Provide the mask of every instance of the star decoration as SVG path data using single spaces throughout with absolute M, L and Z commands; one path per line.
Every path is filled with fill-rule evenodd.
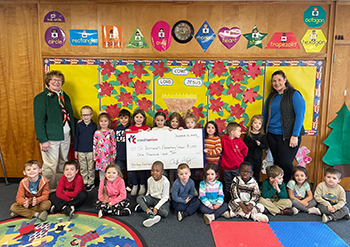
M 248 40 L 247 49 L 248 49 L 253 46 L 256 46 L 262 49 L 262 39 L 268 34 L 266 33 L 260 33 L 257 28 L 255 25 L 251 33 L 247 33 L 242 35 Z

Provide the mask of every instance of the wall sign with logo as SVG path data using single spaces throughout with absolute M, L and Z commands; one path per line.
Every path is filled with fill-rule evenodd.
M 195 37 L 197 41 L 205 52 L 209 47 L 212 43 L 216 37 L 215 33 L 214 32 L 210 26 L 207 21 L 205 21 L 196 34 Z
M 123 29 L 122 26 L 108 25 L 103 25 L 102 28 L 102 36 L 103 48 L 122 48 L 123 39 L 122 37 L 122 33 Z
M 265 49 L 300 49 L 299 45 L 295 37 L 294 33 L 290 32 L 276 32 L 270 40 L 266 46 Z
M 64 17 L 60 12 L 56 11 L 52 11 L 48 13 L 47 13 L 44 18 L 44 22 L 65 22 L 65 18 Z
M 93 46 L 97 46 L 98 44 L 98 34 L 97 30 L 76 29 L 71 29 L 70 32 L 70 45 L 74 45 Z
M 63 46 L 65 44 L 66 38 L 65 32 L 60 28 L 56 26 L 52 26 L 48 28 L 45 33 L 45 41 L 49 47 L 50 46 L 52 48 L 59 48 Z
M 307 26 L 311 28 L 318 28 L 325 23 L 326 19 L 326 12 L 321 6 L 313 5 L 314 6 L 310 6 L 304 13 L 304 21 Z
M 169 24 L 167 22 L 163 21 L 158 21 L 153 27 L 151 31 L 151 41 L 156 50 L 160 51 L 164 51 L 168 49 L 170 46 L 172 41 L 171 28 Z

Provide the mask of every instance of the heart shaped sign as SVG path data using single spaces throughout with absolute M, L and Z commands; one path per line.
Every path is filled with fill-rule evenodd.
M 241 31 L 238 27 L 234 27 L 230 29 L 226 27 L 224 27 L 220 29 L 218 33 L 219 38 L 223 45 L 230 49 L 238 42 L 241 36 Z

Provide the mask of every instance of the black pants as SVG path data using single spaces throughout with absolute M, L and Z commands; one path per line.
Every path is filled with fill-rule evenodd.
M 293 161 L 298 150 L 301 142 L 301 136 L 298 137 L 298 145 L 292 149 L 289 145 L 290 141 L 290 139 L 283 139 L 283 135 L 276 135 L 269 133 L 267 135 L 267 141 L 272 155 L 274 160 L 274 164 L 279 166 L 283 169 L 284 173 L 284 180 L 286 184 L 291 178 L 293 173 Z
M 247 156 L 244 160 L 250 163 L 254 166 L 253 172 L 253 176 L 258 183 L 260 182 L 260 172 L 262 163 L 262 159 L 261 158 L 257 159 Z
M 61 212 L 63 207 L 66 206 L 73 206 L 76 208 L 78 208 L 84 204 L 88 197 L 88 193 L 84 190 L 83 189 L 73 200 L 69 201 L 65 201 L 57 197 L 55 192 L 50 193 L 49 199 L 52 203 L 52 205 L 55 205 L 55 209 L 54 212 Z

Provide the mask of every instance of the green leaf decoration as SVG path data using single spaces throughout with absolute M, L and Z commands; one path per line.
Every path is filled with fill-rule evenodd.
M 120 87 L 120 92 L 122 93 L 126 93 L 128 91 L 126 89 L 122 87 L 121 89 Z
M 198 108 L 203 107 L 203 103 L 201 103 L 201 104 L 196 107 Z
M 211 79 L 215 77 L 213 73 L 211 72 L 210 71 L 208 78 L 209 79 Z
M 224 102 L 224 104 L 223 108 L 225 108 L 229 105 L 228 104 Z
M 164 59 L 160 60 L 164 62 L 164 66 L 166 66 L 167 60 L 165 57 Z
M 244 109 L 248 108 L 247 107 L 247 103 L 242 102 L 241 107 Z
M 253 90 L 253 91 L 258 92 L 260 88 L 260 86 L 258 85 L 254 87 Z
M 242 118 L 247 119 L 248 119 L 249 122 L 249 117 L 247 113 L 245 111 L 242 115 Z
M 144 81 L 148 84 L 146 85 L 149 86 L 151 81 L 152 80 L 148 80 Z
M 260 75 L 264 74 L 265 72 L 265 70 L 262 66 L 260 69 L 261 71 Z
M 100 89 L 100 88 L 99 84 L 95 84 L 94 86 L 96 89 Z
M 118 86 L 121 84 L 117 81 L 111 80 L 113 81 L 109 81 L 110 85 L 111 83 L 111 86 L 115 87 L 113 86 Z
M 115 60 L 114 59 L 111 63 L 113 66 L 115 68 L 117 64 L 117 61 Z
M 240 88 L 242 91 L 245 91 L 247 87 L 241 85 Z
M 128 76 L 128 78 L 134 78 L 136 75 L 130 73 Z
M 157 104 L 156 103 L 155 110 L 157 111 L 162 108 Z
M 111 93 L 113 95 L 118 94 L 118 93 L 114 88 Z
M 147 112 L 153 119 L 155 115 L 155 114 L 150 108 Z
M 223 111 L 219 111 L 221 112 L 217 112 L 219 116 L 221 116 L 222 118 L 223 114 Z
M 227 71 L 221 76 L 229 76 L 230 75 L 228 71 Z
M 232 116 L 230 116 L 227 120 L 227 122 L 231 122 L 235 120 L 236 119 Z
M 208 114 L 207 111 L 202 111 L 202 114 L 205 116 L 203 117 L 207 117 Z
M 256 100 L 260 100 L 264 98 L 262 96 L 258 94 L 257 98 L 256 96 L 255 99 Z
M 130 109 L 132 109 L 133 104 L 132 106 L 132 104 L 128 104 L 127 107 Z
M 127 64 L 126 67 L 131 71 L 135 70 L 134 69 L 134 68 L 133 64 Z M 130 72 L 130 74 L 131 74 L 131 73 Z
M 103 98 L 102 94 L 101 96 L 100 93 L 98 93 L 97 98 L 99 99 Z
M 115 76 L 118 77 L 116 76 L 122 73 L 120 70 L 116 69 L 115 69 Z
M 248 84 L 248 79 L 249 79 L 246 75 L 242 76 L 244 77 L 244 80 L 239 82 L 242 84 Z
M 206 81 L 205 83 L 204 81 L 204 85 L 208 88 L 210 85 L 210 81 Z
M 138 96 L 133 96 L 133 103 L 134 101 L 136 105 L 138 98 L 136 97 Z M 134 94 L 136 95 L 136 93 Z
M 137 96 L 135 90 L 132 94 L 132 97 L 135 98 Z M 133 100 L 134 100 L 134 99 L 133 98 Z
M 210 104 L 208 104 L 203 107 L 208 110 L 209 110 Z
M 224 65 L 227 66 L 228 66 L 228 62 L 226 61 L 224 61 Z
M 107 74 L 104 74 L 102 77 L 102 81 L 107 81 L 109 78 Z
M 233 81 L 230 75 L 229 77 L 227 77 L 226 81 L 226 85 L 227 87 L 233 83 Z
M 147 70 L 146 73 L 142 76 L 149 76 L 149 74 Z
M 205 95 L 208 96 L 210 95 L 210 90 L 207 90 Z
M 152 71 L 156 70 L 155 69 L 153 66 L 149 66 L 148 69 Z
M 107 108 L 107 105 L 102 105 L 101 108 L 104 112 Z
M 240 93 L 239 92 L 236 96 L 237 101 L 238 100 L 242 100 L 243 98 L 243 92 Z
M 146 90 L 145 94 L 148 94 L 146 95 L 151 94 L 152 94 L 152 91 L 148 88 L 146 88 Z
M 219 80 L 220 84 L 220 85 L 224 85 L 225 81 L 225 79 L 221 79 Z
M 223 89 L 225 90 L 221 93 L 224 95 L 229 95 L 227 93 L 229 89 Z
M 201 126 L 204 126 L 204 120 L 202 120 L 198 122 Z
M 101 72 L 102 68 L 101 66 L 98 66 L 97 70 L 100 72 Z
M 256 65 L 259 65 L 261 67 L 262 66 L 263 62 L 263 60 L 258 60 L 257 62 L 256 60 Z M 261 69 L 263 68 L 259 68 Z
M 133 82 L 129 82 L 128 86 L 134 88 L 134 83 Z

